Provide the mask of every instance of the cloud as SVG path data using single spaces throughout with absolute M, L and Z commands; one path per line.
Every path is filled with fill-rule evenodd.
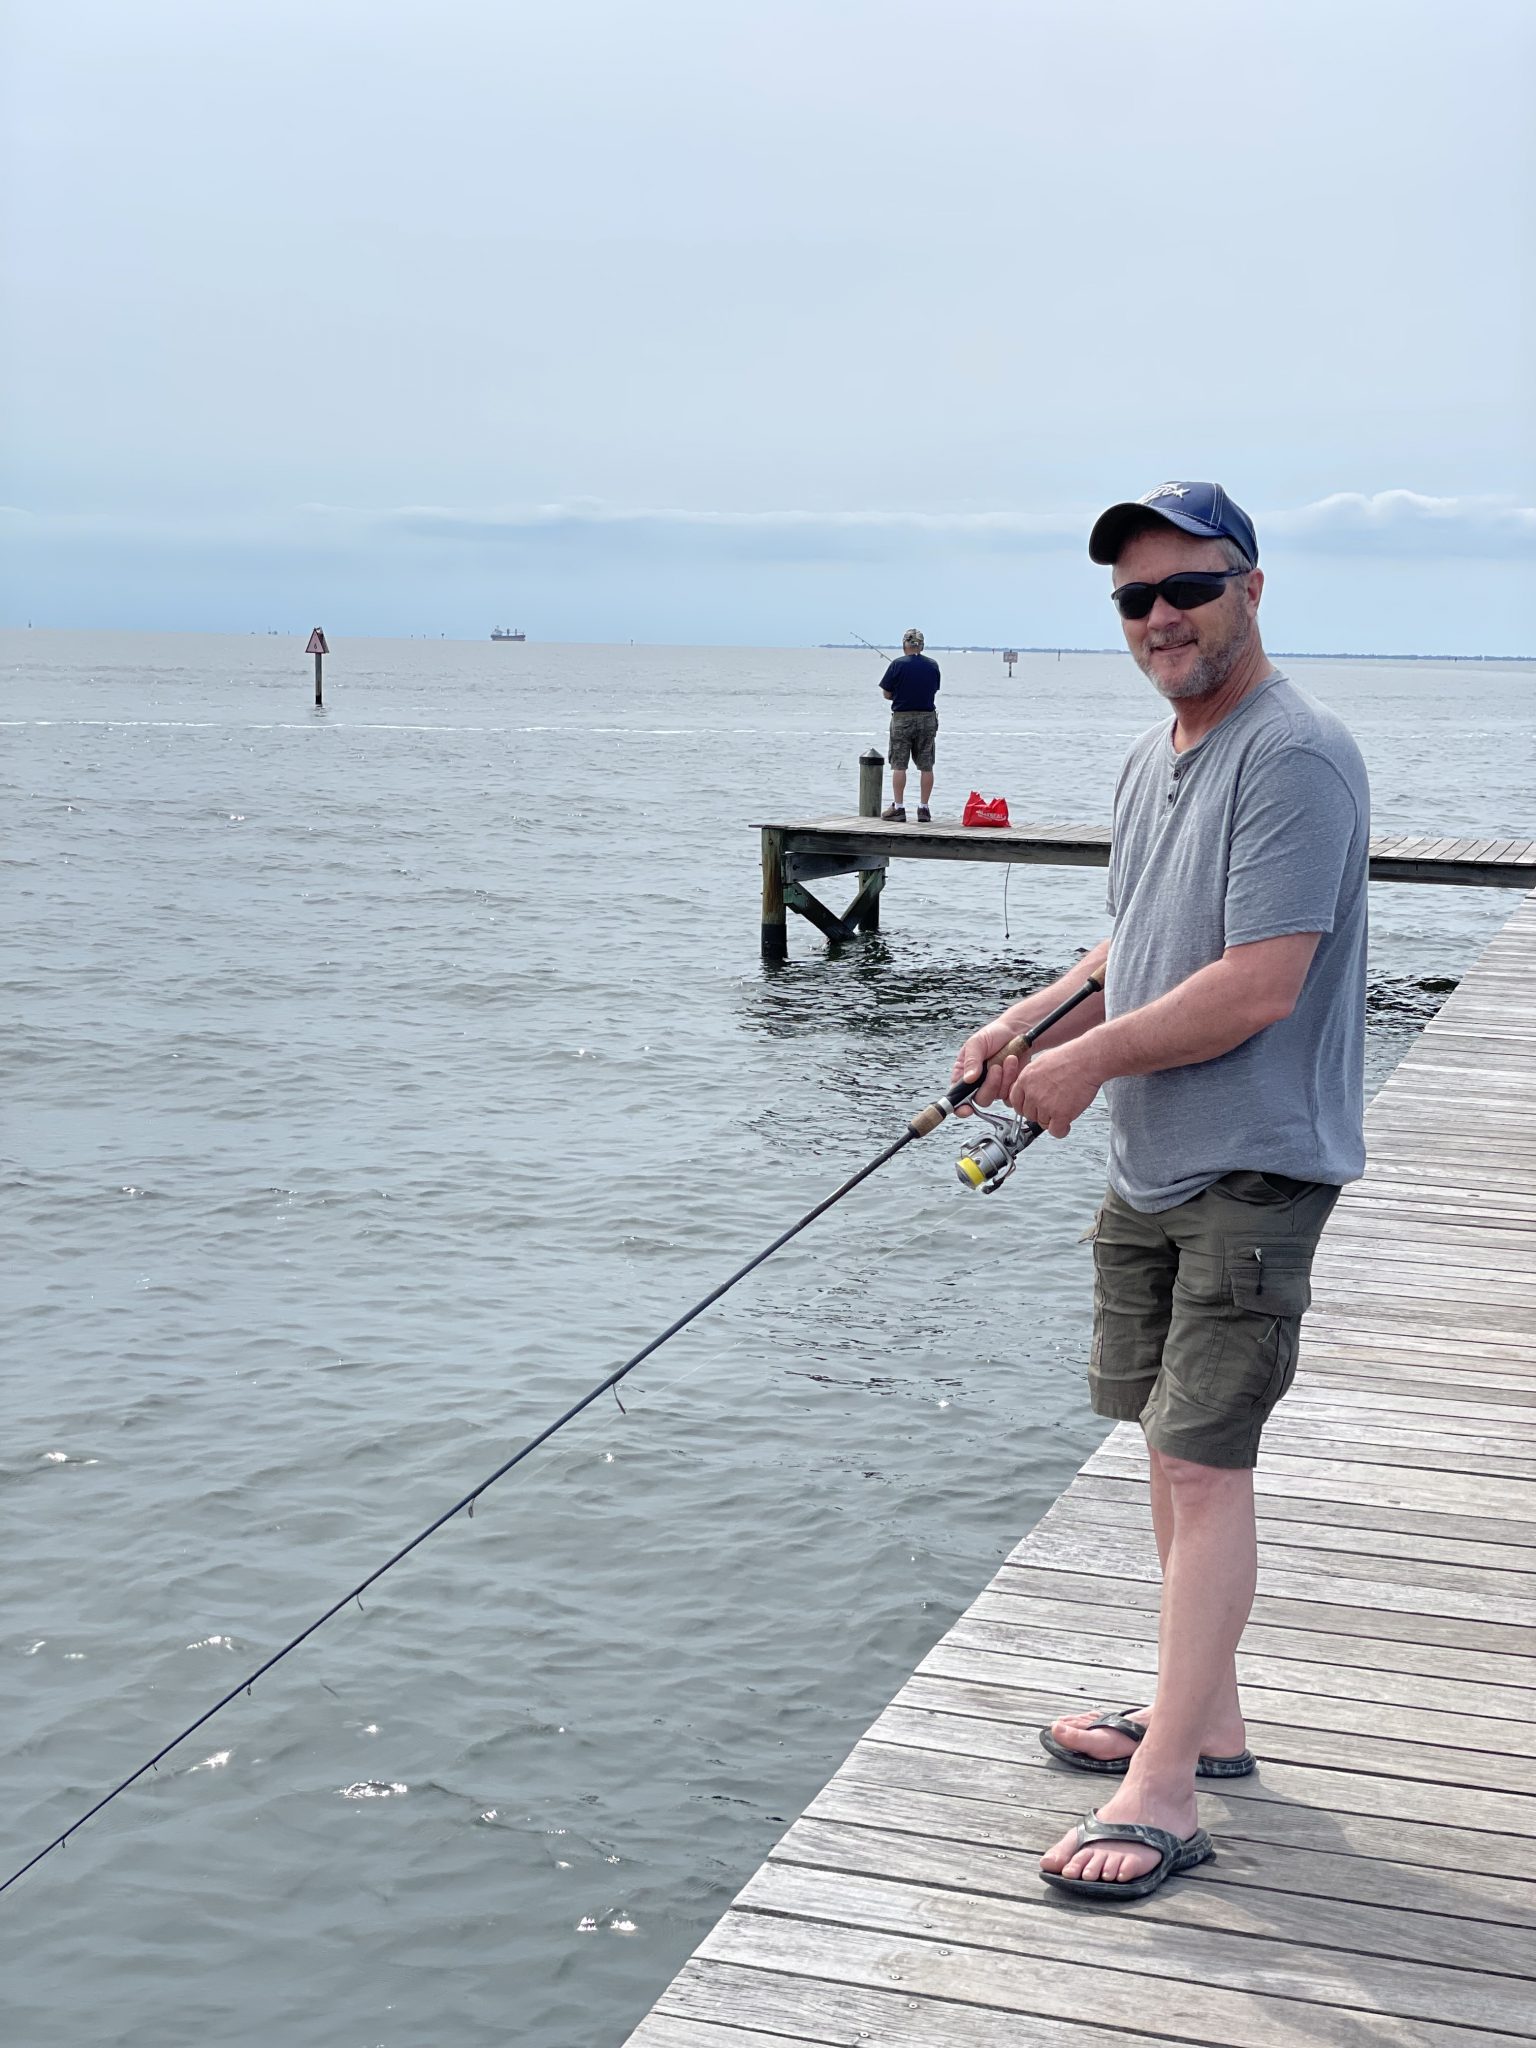
M 652 560 L 810 566 L 1081 552 L 1097 508 L 1053 511 L 751 510 L 622 507 L 574 498 L 557 504 L 506 507 L 414 505 L 380 510 L 314 503 L 291 511 L 192 519 L 142 519 L 126 513 L 34 513 L 0 506 L 0 528 L 17 540 L 96 543 L 151 553 L 159 544 L 219 555 L 232 548 L 309 549 L 330 557 L 452 551 L 501 561 L 509 557 L 642 563 Z M 1536 509 L 1498 495 L 1436 497 L 1406 489 L 1337 493 L 1298 506 L 1254 512 L 1264 554 L 1371 555 L 1386 558 L 1521 557 L 1536 551 Z
M 1269 536 L 1291 551 L 1342 551 L 1387 555 L 1521 555 L 1536 548 L 1536 508 L 1520 506 L 1510 498 L 1495 495 L 1435 497 L 1405 489 L 1391 489 L 1371 494 L 1338 492 L 1300 507 L 1255 516 L 1262 543 Z
M 1081 550 L 1096 510 L 941 512 L 915 510 L 820 512 L 615 508 L 588 500 L 502 510 L 417 506 L 371 515 L 316 507 L 324 516 L 365 520 L 383 533 L 442 543 L 497 545 L 582 543 L 624 553 L 673 553 L 683 547 L 761 560 L 869 560 L 923 553 L 1030 553 Z M 1521 555 L 1536 548 L 1536 509 L 1496 495 L 1436 497 L 1403 488 L 1373 493 L 1339 492 L 1297 507 L 1262 510 L 1254 514 L 1262 542 L 1277 552 L 1369 553 L 1383 555 Z

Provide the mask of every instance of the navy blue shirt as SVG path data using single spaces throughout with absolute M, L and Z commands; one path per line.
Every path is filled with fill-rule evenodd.
M 920 653 L 903 655 L 891 661 L 880 687 L 891 694 L 893 711 L 901 712 L 926 712 L 934 710 L 934 699 L 941 682 L 939 666 L 929 657 Z

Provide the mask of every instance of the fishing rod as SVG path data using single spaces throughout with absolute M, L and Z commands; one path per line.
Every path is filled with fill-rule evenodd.
M 361 1609 L 361 1595 L 453 1518 L 465 1511 L 472 1518 L 476 1500 L 682 1330 L 805 1229 L 917 1139 L 929 1135 L 979 1090 L 987 1068 L 973 1078 L 961 1081 L 912 1117 L 899 1137 L 521 1447 L 476 1486 L 438 1516 L 122 1780 L 0 1883 L 0 1894 L 8 1890 L 54 1850 L 63 1847 L 74 1834 L 218 1714 L 355 1600 Z M 1009 1120 L 984 1110 L 975 1111 L 993 1129 L 988 1137 L 967 1148 L 958 1168 L 962 1182 L 990 1193 L 1013 1172 L 1019 1153 L 1041 1135 L 1042 1127 L 1019 1116 Z M 1042 1035 L 1103 986 L 1102 975 L 1093 975 L 1034 1026 L 1011 1039 L 996 1057 L 1000 1062 L 1023 1054 Z
M 870 642 L 855 631 L 849 629 L 853 634 L 853 638 L 871 651 L 875 652 L 887 661 L 894 659 L 885 650 Z

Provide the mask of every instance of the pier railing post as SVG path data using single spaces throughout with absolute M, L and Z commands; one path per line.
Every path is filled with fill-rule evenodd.
M 859 816 L 864 817 L 879 817 L 882 805 L 884 758 L 877 750 L 870 748 L 861 755 L 859 761 Z
M 762 894 L 761 957 L 765 962 L 782 963 L 787 959 L 787 915 L 784 892 L 783 832 L 780 828 L 764 827 L 762 831 Z

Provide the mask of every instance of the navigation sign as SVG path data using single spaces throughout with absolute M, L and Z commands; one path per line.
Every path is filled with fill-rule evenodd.
M 316 627 L 312 632 L 305 651 L 309 655 L 325 655 L 329 652 L 324 633 L 320 628 Z

